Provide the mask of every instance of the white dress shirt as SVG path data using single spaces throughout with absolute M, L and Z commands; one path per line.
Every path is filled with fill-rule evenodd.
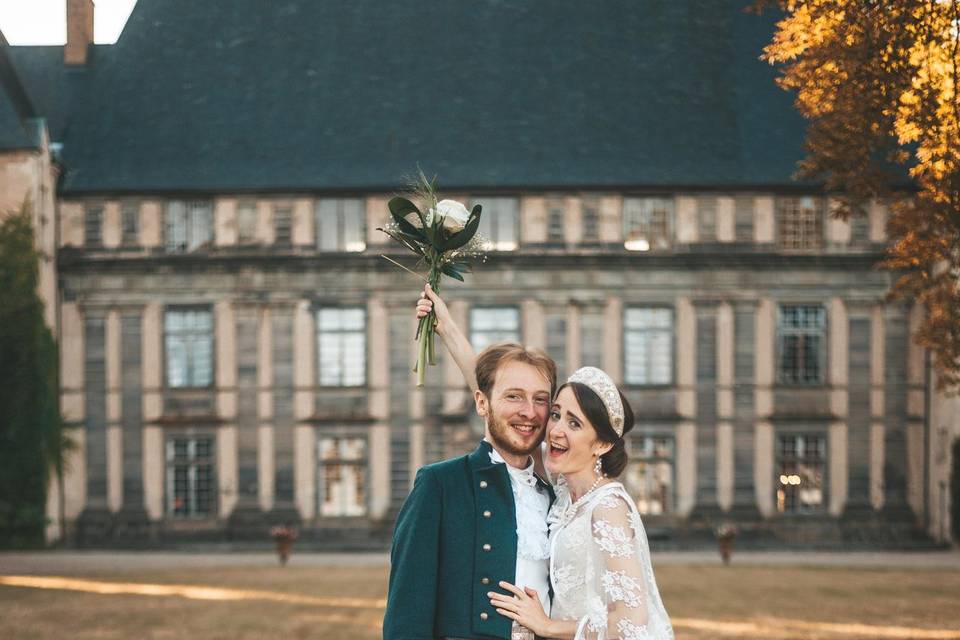
M 511 482 L 515 504 L 517 528 L 517 551 L 515 584 L 521 588 L 527 587 L 536 590 L 546 613 L 550 614 L 549 587 L 549 563 L 550 545 L 548 536 L 547 515 L 549 507 L 549 496 L 546 490 L 537 484 L 532 457 L 525 469 L 519 469 L 507 464 L 507 468 Z M 489 455 L 492 462 L 505 464 L 505 460 L 494 447 Z

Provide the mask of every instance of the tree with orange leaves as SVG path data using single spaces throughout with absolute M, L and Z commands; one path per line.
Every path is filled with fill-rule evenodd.
M 888 227 L 892 240 L 883 266 L 902 271 L 891 292 L 893 298 L 911 298 L 926 308 L 925 319 L 913 339 L 931 352 L 941 388 L 960 385 L 960 96 L 960 0 L 755 0 L 754 9 L 777 8 L 784 14 L 762 58 L 781 67 L 780 87 L 795 92 L 797 110 L 810 121 L 806 141 L 809 154 L 800 165 L 799 176 L 821 179 L 827 190 L 839 193 L 836 216 L 862 215 L 863 204 L 872 197 L 891 203 Z

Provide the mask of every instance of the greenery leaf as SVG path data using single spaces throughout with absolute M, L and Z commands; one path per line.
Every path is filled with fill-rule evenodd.
M 446 264 L 441 267 L 441 272 L 448 276 L 460 281 L 465 282 L 463 277 L 451 264 Z

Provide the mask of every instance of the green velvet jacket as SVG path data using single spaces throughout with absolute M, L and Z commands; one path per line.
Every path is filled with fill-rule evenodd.
M 470 455 L 425 466 L 417 473 L 413 489 L 401 508 L 394 532 L 387 606 L 383 626 L 383 640 L 425 640 L 446 637 L 483 639 L 496 638 L 509 639 L 512 622 L 492 609 L 486 593 L 497 588 L 498 581 L 515 582 L 517 544 L 515 504 L 506 465 L 490 461 L 491 445 L 485 441 Z M 544 484 L 552 502 L 554 496 L 549 485 Z

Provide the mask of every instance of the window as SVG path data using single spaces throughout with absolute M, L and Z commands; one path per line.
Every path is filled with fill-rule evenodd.
M 518 309 L 514 307 L 480 307 L 471 309 L 470 316 L 470 341 L 477 352 L 494 343 L 507 341 L 514 342 L 520 342 L 520 322 Z
M 701 242 L 709 242 L 717 240 L 717 196 L 700 196 L 697 200 L 698 207 L 699 227 L 699 238 Z
M 623 217 L 625 246 L 628 250 L 645 251 L 652 249 L 666 249 L 672 245 L 673 229 L 674 205 L 672 198 L 656 197 L 645 197 L 643 198 L 625 198 L 623 202 Z
M 624 324 L 624 341 L 625 383 L 632 385 L 659 385 L 670 384 L 672 380 L 673 348 L 673 310 L 666 308 L 639 307 L 626 309 Z
M 735 228 L 736 240 L 739 242 L 752 242 L 754 238 L 753 219 L 754 214 L 753 210 L 754 204 L 754 196 L 738 195 L 734 197 L 735 219 Z
M 318 442 L 318 480 L 319 512 L 321 516 L 362 516 L 366 514 L 366 441 L 362 438 L 340 437 L 321 437 Z
M 279 246 L 288 247 L 291 245 L 291 234 L 292 212 L 290 206 L 279 206 L 274 208 L 274 243 Z
M 625 487 L 633 498 L 640 513 L 644 515 L 656 515 L 673 513 L 674 507 L 674 438 L 665 436 L 644 435 L 632 438 L 630 449 L 630 461 L 623 479 Z
M 511 251 L 516 249 L 518 245 L 518 214 L 519 206 L 517 198 L 507 197 L 488 197 L 471 200 L 471 208 L 476 204 L 481 204 L 483 208 L 478 232 L 486 241 L 485 249 L 492 251 Z
M 365 202 L 361 199 L 354 198 L 350 199 L 326 199 L 318 200 L 315 205 L 316 231 L 316 245 L 318 250 L 324 252 L 359 252 L 365 250 Z
M 186 252 L 210 245 L 212 238 L 212 204 L 207 201 L 175 201 L 167 201 L 165 215 L 165 247 L 168 252 Z
M 214 515 L 216 503 L 216 486 L 213 455 L 214 447 L 213 437 L 174 436 L 166 441 L 166 472 L 167 514 L 174 517 L 208 517 Z
M 779 435 L 777 446 L 777 459 L 778 471 L 776 480 L 777 492 L 777 510 L 781 513 L 808 513 L 821 511 L 824 507 L 825 486 L 824 475 L 826 460 L 826 438 L 822 435 L 799 434 Z
M 121 242 L 123 246 L 135 246 L 139 244 L 139 203 L 131 201 L 124 201 L 121 206 L 121 214 L 122 236 Z
M 546 208 L 547 224 L 547 241 L 551 243 L 563 243 L 565 240 L 565 210 L 563 197 L 554 197 L 547 200 Z
M 345 308 L 322 308 L 317 311 L 318 376 L 321 386 L 360 386 L 365 384 L 366 360 L 366 336 L 365 331 L 366 319 L 364 309 L 359 307 Z
M 778 246 L 783 249 L 817 249 L 822 246 L 823 224 L 823 206 L 821 198 L 808 196 L 804 197 L 787 197 L 778 199 L 777 205 L 778 237 Z
M 779 382 L 787 384 L 817 384 L 823 382 L 826 353 L 826 313 L 823 307 L 810 305 L 804 306 L 782 305 L 779 311 L 778 334 L 778 376 Z
M 237 239 L 239 244 L 250 244 L 255 242 L 257 234 L 258 213 L 256 203 L 248 201 L 244 202 L 240 202 L 237 207 Z
M 582 242 L 597 242 L 599 239 L 599 218 L 600 216 L 598 199 L 594 197 L 582 197 Z
M 204 309 L 175 309 L 165 311 L 165 337 L 167 384 L 169 388 L 209 387 L 213 381 L 213 329 L 212 312 Z
M 97 248 L 102 246 L 102 232 L 103 206 L 99 204 L 89 204 L 85 207 L 84 214 L 84 245 L 87 247 Z
M 851 244 L 855 246 L 863 246 L 869 244 L 869 218 L 867 212 L 859 214 L 855 213 L 851 214 L 848 220 L 851 228 Z

